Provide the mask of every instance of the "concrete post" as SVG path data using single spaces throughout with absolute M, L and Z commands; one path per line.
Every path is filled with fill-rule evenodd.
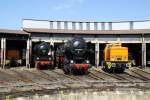
M 96 22 L 94 22 L 94 30 L 98 30 L 98 23 Z
M 26 67 L 29 68 L 30 68 L 30 48 L 31 50 L 30 45 L 30 39 L 28 39 L 27 42 L 26 55 Z
M 66 20 L 64 23 L 64 29 L 68 29 L 68 22 Z
M 105 23 L 103 21 L 101 24 L 101 30 L 105 30 Z
M 57 21 L 57 29 L 61 29 L 61 22 L 59 21 Z
M 29 44 L 30 42 L 29 47 L 29 68 L 30 68 L 32 56 L 32 40 L 30 38 L 29 41 L 30 39 Z
M 109 30 L 112 30 L 112 22 L 107 23 L 109 24 Z
M 96 43 L 95 46 L 95 64 L 97 68 L 99 65 L 99 43 Z
M 86 30 L 90 30 L 90 23 L 88 22 L 86 22 Z
M 1 38 L 1 67 L 3 67 L 3 38 Z
M 4 70 L 5 67 L 6 59 L 6 38 L 1 38 L 1 66 Z
M 130 23 L 130 30 L 132 30 L 134 26 L 133 21 L 128 22 Z
M 3 59 L 4 57 L 3 64 L 3 69 L 5 69 L 6 57 L 6 38 L 3 38 L 3 46 L 4 50 L 3 54 L 4 52 Z
M 83 30 L 83 23 L 81 22 L 79 22 L 79 29 L 82 30 Z
M 53 29 L 53 21 L 50 21 L 50 29 Z
M 72 23 L 72 29 L 75 30 L 76 29 L 76 25 L 75 24 L 77 23 L 73 22 Z
M 146 43 L 142 43 L 142 67 L 146 67 Z

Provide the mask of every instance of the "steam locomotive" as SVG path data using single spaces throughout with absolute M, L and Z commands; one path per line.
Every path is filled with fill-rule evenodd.
M 50 69 L 49 68 L 53 69 L 54 67 L 54 63 L 53 50 L 53 46 L 45 42 L 41 42 L 37 43 L 34 47 L 34 58 L 35 68 L 40 69 L 48 69 L 46 68 Z
M 64 56 L 63 69 L 66 75 L 67 74 L 87 74 L 88 71 L 87 71 L 90 67 L 90 61 L 88 57 L 88 50 L 87 45 L 84 39 L 80 37 L 74 37 L 73 39 L 65 41 L 63 49 L 64 51 L 63 50 Z

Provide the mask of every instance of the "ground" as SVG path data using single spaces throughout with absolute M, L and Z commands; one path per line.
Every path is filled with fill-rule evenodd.
M 115 73 L 109 73 L 105 72 L 99 68 L 94 68 L 89 71 L 89 74 L 85 75 L 65 75 L 63 71 L 61 69 L 49 70 L 44 70 L 28 69 L 24 67 L 20 68 L 6 69 L 0 69 L 0 95 L 19 95 L 23 93 L 30 92 L 34 93 L 38 91 L 55 91 L 71 89 L 97 89 L 100 91 L 108 90 L 112 91 L 118 89 L 128 89 L 132 88 L 140 90 L 146 90 L 150 88 L 150 68 L 146 68 L 142 69 L 135 67 L 130 69 L 126 69 L 124 73 L 119 74 Z

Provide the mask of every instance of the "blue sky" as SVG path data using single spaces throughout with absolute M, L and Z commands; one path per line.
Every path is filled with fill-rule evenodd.
M 87 20 L 96 21 L 112 21 L 131 20 L 139 20 L 150 19 L 150 0 L 1 0 L 0 3 L 0 28 L 13 29 L 21 29 L 22 25 L 22 20 L 23 18 L 28 19 L 34 19 L 53 20 L 79 20 L 83 21 Z

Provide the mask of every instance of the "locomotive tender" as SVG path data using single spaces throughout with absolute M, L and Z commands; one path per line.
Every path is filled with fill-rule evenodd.
M 49 68 L 53 69 L 54 67 L 54 59 L 52 51 L 53 53 L 53 46 L 45 42 L 41 42 L 37 44 L 34 46 L 34 59 L 35 67 L 38 69 L 44 69 L 46 68 L 51 69 Z

